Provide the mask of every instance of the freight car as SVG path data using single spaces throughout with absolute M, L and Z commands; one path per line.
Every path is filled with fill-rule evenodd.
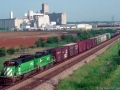
M 76 55 L 77 55 L 86 51 L 87 50 L 88 50 L 94 47 L 99 44 L 103 43 L 103 42 L 108 40 L 113 37 L 117 36 L 120 33 L 116 32 L 111 34 L 109 33 L 105 33 L 107 34 L 100 35 L 96 37 L 91 38 L 86 40 L 74 42 L 74 43 L 67 44 L 56 48 L 49 49 L 45 51 L 41 52 L 37 52 L 33 55 L 24 55 L 14 59 L 9 60 L 4 63 L 4 70 L 0 78 L 0 84 L 3 85 L 9 85 L 16 82 L 16 81 L 28 76 L 32 74 L 41 70 L 44 70 L 44 68 L 60 62 L 75 56 Z

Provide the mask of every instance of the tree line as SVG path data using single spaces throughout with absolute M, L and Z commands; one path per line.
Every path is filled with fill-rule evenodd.
M 16 49 L 15 47 L 11 47 L 7 49 L 5 47 L 1 47 L 0 50 L 0 57 L 6 56 L 7 55 L 11 55 L 15 54 L 15 53 L 20 51 L 25 52 L 25 50 L 28 48 L 22 45 L 20 45 L 19 48 Z
M 76 36 L 70 35 L 63 35 L 65 34 L 61 35 L 61 39 L 57 39 L 59 38 L 56 36 L 50 37 L 46 40 L 42 38 L 41 38 L 35 42 L 35 45 L 38 47 L 45 47 L 46 44 L 51 44 L 58 43 L 62 41 L 62 42 L 71 43 L 69 42 L 74 42 L 78 41 L 83 40 L 94 37 L 98 35 L 104 34 L 105 33 L 109 33 L 107 32 L 111 33 L 115 32 L 115 30 L 109 29 L 99 29 L 101 30 L 96 30 L 82 31 L 78 32 Z

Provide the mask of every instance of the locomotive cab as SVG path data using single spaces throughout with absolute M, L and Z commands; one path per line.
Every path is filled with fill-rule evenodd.
M 4 65 L 4 67 L 2 75 L 0 77 L 0 84 L 3 85 L 9 85 L 15 82 L 13 81 L 16 79 L 14 79 L 16 75 L 16 68 L 19 64 L 16 60 L 18 59 L 16 58 L 14 59 L 12 59 L 8 61 L 5 61 L 3 65 Z
M 15 61 L 11 60 L 10 61 L 6 61 L 3 65 L 4 65 L 4 69 L 2 75 L 0 77 L 0 84 L 3 85 L 9 85 L 13 83 L 14 83 L 15 70 L 16 68 L 17 63 Z
M 3 75 L 7 77 L 13 77 L 15 72 L 15 70 L 16 62 L 12 61 L 6 61 L 4 64 L 4 74 Z

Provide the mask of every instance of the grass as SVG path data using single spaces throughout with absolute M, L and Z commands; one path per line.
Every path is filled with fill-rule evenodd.
M 98 87 L 100 90 L 100 87 L 112 87 L 110 86 L 116 87 L 120 86 L 119 81 L 120 83 L 120 68 L 119 66 L 115 66 L 114 63 L 111 62 L 114 61 L 115 56 L 117 56 L 118 49 L 120 44 L 119 40 L 118 42 L 117 42 L 107 50 L 107 51 L 100 55 L 91 62 L 86 64 L 77 70 L 69 77 L 63 80 L 62 79 L 60 83 L 56 88 L 56 90 L 96 90 Z
M 120 66 L 118 66 L 118 67 L 115 71 L 111 73 L 110 78 L 106 79 L 100 86 L 101 87 L 113 88 L 117 88 L 115 89 L 120 88 Z

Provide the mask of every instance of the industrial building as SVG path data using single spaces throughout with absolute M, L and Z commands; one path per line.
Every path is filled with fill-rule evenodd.
M 25 20 L 22 18 L 14 18 L 10 19 L 0 19 L 0 28 L 9 28 L 10 30 L 14 28 L 16 28 L 20 29 L 20 27 L 21 23 Z
M 41 12 L 43 13 L 35 13 L 31 10 L 28 11 L 28 13 L 25 13 L 23 18 L 13 18 L 13 13 L 11 10 L 10 14 L 10 18 L 8 19 L 0 19 L 0 28 L 9 28 L 11 30 L 15 28 L 19 29 L 20 30 L 29 29 L 33 28 L 31 29 L 40 29 L 45 30 L 43 29 L 47 26 L 46 25 L 50 24 L 50 20 L 48 15 L 49 11 L 49 9 L 48 4 L 42 4 L 42 8 Z
M 0 28 L 9 28 L 10 30 L 14 28 L 17 28 L 22 30 L 27 29 L 31 30 L 29 29 L 33 28 L 31 29 L 40 29 L 44 30 L 46 26 L 47 26 L 54 23 L 54 25 L 58 24 L 59 25 L 66 24 L 66 13 L 53 13 L 49 14 L 49 5 L 47 3 L 43 3 L 45 4 L 42 4 L 42 8 L 41 12 L 34 13 L 32 10 L 29 10 L 28 13 L 25 13 L 23 18 L 13 18 L 13 13 L 11 10 L 10 14 L 10 18 L 8 19 L 0 19 Z
M 55 21 L 57 25 L 67 24 L 66 23 L 66 13 L 53 13 L 49 14 L 49 15 L 51 23 L 53 21 Z
M 11 10 L 10 14 L 10 18 L 8 19 L 0 19 L 0 28 L 10 28 L 8 29 L 12 30 L 16 28 L 20 30 L 34 30 L 32 29 L 36 30 L 38 29 L 45 30 L 55 30 L 56 28 L 56 30 L 60 29 L 58 30 L 67 29 L 74 29 L 72 28 L 81 29 L 92 29 L 92 25 L 86 24 L 66 24 L 67 20 L 67 18 L 66 13 L 49 13 L 49 5 L 47 3 L 43 3 L 45 4 L 42 4 L 42 9 L 41 11 L 36 13 L 31 10 L 30 10 L 26 13 L 25 13 L 23 18 L 13 18 L 13 13 Z
M 33 29 L 38 29 L 36 28 L 40 29 L 45 30 L 43 29 L 47 26 L 46 25 L 50 24 L 49 16 L 42 13 L 35 13 L 32 11 L 28 11 L 28 14 L 25 13 L 24 18 L 26 18 L 22 24 L 21 25 L 21 29 L 23 30 L 24 29 L 28 29 L 32 28 Z
M 46 28 L 44 29 L 49 30 L 62 30 L 67 29 L 65 30 L 70 29 L 68 30 L 73 29 L 81 29 L 88 30 L 92 29 L 92 25 L 88 24 L 66 24 L 64 25 L 53 25 L 49 26 L 51 25 L 46 26 Z
M 41 13 L 46 14 L 48 15 L 49 13 L 49 5 L 47 3 L 43 3 L 45 4 L 42 4 L 42 8 Z
M 20 24 L 25 20 L 22 18 L 13 18 L 13 13 L 14 12 L 10 11 L 10 18 L 8 19 L 0 19 L 0 28 L 10 28 L 8 29 L 16 28 L 20 29 Z
M 66 13 L 54 13 L 56 12 L 52 13 L 49 13 L 49 5 L 47 3 L 43 3 L 45 4 L 42 4 L 42 8 L 41 13 L 46 14 L 44 15 L 49 15 L 50 21 L 51 22 L 56 22 L 57 26 L 58 25 L 66 24 L 66 20 L 67 22 L 66 17 Z

